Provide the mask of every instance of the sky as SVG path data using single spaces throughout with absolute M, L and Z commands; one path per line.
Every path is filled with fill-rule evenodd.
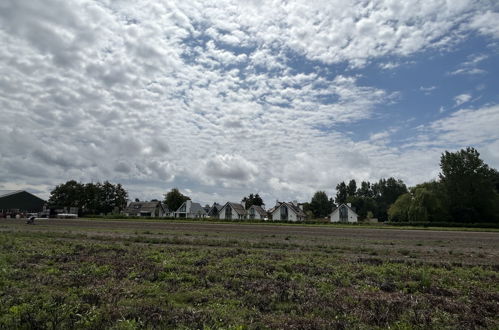
M 438 0 L 321 1 L 261 0 L 232 1 L 78 0 L 2 0 L 0 4 L 0 189 L 25 189 L 47 199 L 53 187 L 72 179 L 83 182 L 109 181 L 123 184 L 132 199 L 159 199 L 174 186 L 199 203 L 239 201 L 250 193 L 259 193 L 269 207 L 277 200 L 309 201 L 315 191 L 322 190 L 334 196 L 337 183 L 351 179 L 374 181 L 389 177 L 400 178 L 409 186 L 438 178 L 440 156 L 445 150 L 456 151 L 467 146 L 475 147 L 488 165 L 499 169 L 499 7 L 498 1 Z

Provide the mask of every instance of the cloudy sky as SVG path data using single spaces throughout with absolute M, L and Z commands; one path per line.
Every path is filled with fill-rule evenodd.
M 132 198 L 157 199 L 174 186 L 202 203 L 237 201 L 251 192 L 260 192 L 269 206 L 276 200 L 308 200 L 317 189 L 332 194 L 337 183 L 351 178 L 374 181 L 391 175 L 412 185 L 437 177 L 440 153 L 474 145 L 488 164 L 499 169 L 499 5 L 497 1 L 439 0 L 426 1 L 262 0 L 230 1 L 76 0 L 4 0 L 0 2 L 0 189 L 27 189 L 46 198 L 53 187 L 72 178 L 83 182 L 108 180 L 123 184 Z

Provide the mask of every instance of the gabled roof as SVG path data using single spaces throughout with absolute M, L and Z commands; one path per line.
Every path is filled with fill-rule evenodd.
M 246 215 L 247 213 L 247 212 L 244 207 L 240 204 L 239 203 L 227 202 L 222 208 L 221 210 L 228 206 L 229 204 L 234 211 L 240 215 Z
M 250 208 L 250 209 L 252 208 L 262 216 L 267 216 L 267 211 L 266 211 L 260 206 L 256 205 L 252 205 Z
M 202 214 L 206 214 L 206 212 L 203 207 L 202 207 L 200 203 L 196 203 L 192 202 L 191 205 L 190 212 L 188 213 Z
M 273 213 L 283 205 L 285 205 L 292 211 L 297 215 L 302 217 L 306 217 L 306 215 L 303 211 L 299 206 L 294 204 L 291 202 L 277 202 L 276 206 L 269 210 L 269 213 Z
M 127 208 L 126 208 L 125 212 L 129 213 L 136 212 L 149 212 L 153 213 L 156 209 L 158 206 L 164 209 L 163 205 L 162 203 L 158 201 L 159 202 L 131 202 Z
M 220 210 L 224 207 L 223 206 L 217 203 L 214 203 L 213 205 L 208 212 L 208 216 L 209 215 L 219 214 Z
M 10 195 L 22 192 L 24 190 L 0 190 L 0 197 L 4 197 Z

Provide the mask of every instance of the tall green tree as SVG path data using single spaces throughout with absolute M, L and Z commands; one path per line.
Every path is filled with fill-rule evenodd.
M 190 200 L 190 197 L 184 195 L 180 192 L 178 188 L 172 188 L 168 193 L 163 196 L 165 197 L 164 201 L 170 210 L 175 211 L 182 205 L 185 201 Z
M 441 156 L 440 163 L 441 171 L 439 176 L 449 200 L 449 209 L 452 217 L 455 221 L 466 222 L 486 222 L 499 220 L 498 211 L 499 199 L 494 181 L 494 170 L 492 170 L 482 160 L 478 151 L 471 147 L 455 152 L 444 152 Z
M 390 206 L 396 201 L 398 197 L 408 192 L 407 186 L 403 182 L 402 180 L 391 177 L 387 179 L 381 179 L 376 183 L 372 185 L 373 197 L 376 203 L 376 209 L 374 213 L 382 222 L 388 220 L 388 214 L 387 212 Z
M 253 205 L 262 206 L 264 203 L 262 199 L 259 195 L 258 193 L 254 194 L 251 193 L 248 197 L 244 197 L 242 200 L 243 203 L 246 209 L 248 209 Z
M 328 216 L 332 211 L 333 206 L 332 201 L 327 195 L 324 191 L 317 191 L 313 196 L 310 203 L 310 209 L 315 217 L 318 218 L 322 218 Z
M 356 196 L 357 190 L 357 185 L 355 180 L 353 179 L 351 180 L 350 180 L 347 186 L 347 195 L 351 197 Z
M 338 205 L 342 204 L 347 202 L 348 195 L 348 191 L 347 186 L 345 183 L 346 182 L 342 182 L 336 185 L 336 194 L 335 203 Z

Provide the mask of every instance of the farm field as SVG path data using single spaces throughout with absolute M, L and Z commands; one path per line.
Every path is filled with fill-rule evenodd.
M 356 228 L 320 226 L 196 223 L 104 220 L 48 220 L 44 219 L 31 226 L 20 220 L 0 220 L 0 328 L 67 328 L 94 329 L 105 328 L 124 329 L 147 328 L 227 328 L 231 329 L 258 328 L 300 329 L 387 328 L 403 329 L 414 328 L 499 328 L 499 232 L 447 231 Z

